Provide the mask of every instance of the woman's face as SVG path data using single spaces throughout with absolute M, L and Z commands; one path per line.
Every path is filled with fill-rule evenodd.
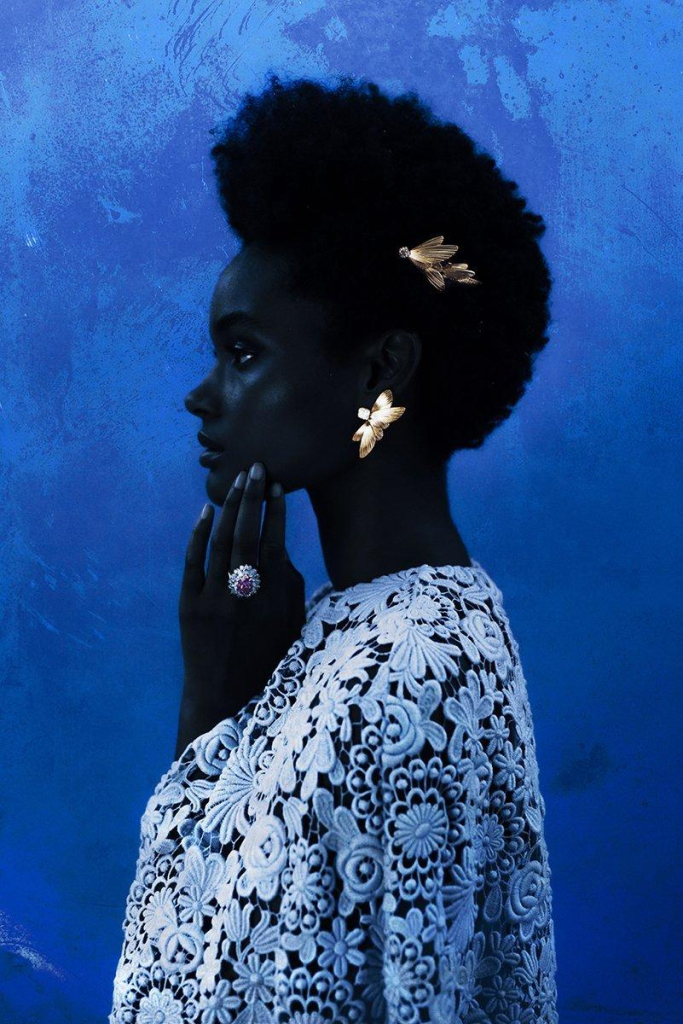
M 186 409 L 200 419 L 196 426 L 223 450 L 207 465 L 207 495 L 215 504 L 222 504 L 236 475 L 256 461 L 264 463 L 268 480 L 279 480 L 287 492 L 319 482 L 349 466 L 358 456 L 358 444 L 350 439 L 359 424 L 356 400 L 360 380 L 359 367 L 349 360 L 340 368 L 325 356 L 322 337 L 326 322 L 322 305 L 293 295 L 287 286 L 287 259 L 284 253 L 252 244 L 243 248 L 220 275 L 212 297 L 209 326 L 215 349 L 214 363 L 204 379 L 185 398 Z

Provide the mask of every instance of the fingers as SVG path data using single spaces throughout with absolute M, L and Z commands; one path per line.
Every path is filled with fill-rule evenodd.
M 181 587 L 192 593 L 199 593 L 204 585 L 205 581 L 204 569 L 208 539 L 211 532 L 211 525 L 213 521 L 213 506 L 207 502 L 193 529 L 186 553 L 184 574 Z
M 248 474 L 243 470 L 236 478 L 225 501 L 211 540 L 206 580 L 193 571 L 193 585 L 199 589 L 206 583 L 215 584 L 225 589 L 229 572 L 241 564 L 258 565 L 261 561 L 288 558 L 285 545 L 285 502 L 282 484 L 274 484 L 276 494 L 268 494 L 263 529 L 261 533 L 261 514 L 266 488 L 266 472 L 262 463 L 255 463 Z M 207 540 L 211 530 L 200 524 L 200 545 L 203 539 L 202 551 L 196 557 L 205 558 Z
M 246 479 L 246 473 L 243 469 L 236 477 L 224 502 L 221 513 L 212 538 L 206 577 L 206 582 L 216 582 L 225 587 L 230 565 L 236 523 Z
M 230 571 L 243 563 L 250 564 L 256 567 L 258 562 L 258 554 L 262 504 L 264 496 L 266 479 L 265 468 L 261 462 L 253 463 L 248 475 L 238 513 L 234 533 L 232 551 L 229 564 Z
M 277 482 L 272 484 L 268 493 L 263 528 L 260 541 L 259 558 L 261 562 L 278 560 L 288 558 L 285 545 L 285 519 L 286 507 L 283 486 Z

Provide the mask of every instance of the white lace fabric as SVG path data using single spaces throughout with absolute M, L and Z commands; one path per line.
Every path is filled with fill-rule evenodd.
M 496 585 L 476 560 L 471 567 L 421 565 L 336 591 L 326 582 L 307 601 L 305 626 L 260 693 L 236 715 L 194 740 L 158 782 L 143 814 L 137 870 L 126 903 L 123 946 L 116 973 L 109 1024 L 521 1024 L 557 1024 L 552 895 L 532 719 L 519 653 Z

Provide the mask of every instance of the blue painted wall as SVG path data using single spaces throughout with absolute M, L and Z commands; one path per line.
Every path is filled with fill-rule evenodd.
M 184 394 L 206 373 L 208 304 L 215 277 L 239 246 L 223 222 L 212 182 L 208 130 L 272 69 L 324 79 L 341 71 L 371 78 L 392 94 L 412 87 L 491 152 L 549 223 L 543 246 L 556 279 L 551 342 L 538 363 L 535 381 L 515 413 L 481 450 L 454 457 L 449 468 L 454 516 L 472 552 L 499 583 L 521 648 L 535 718 L 554 890 L 562 1024 L 680 1022 L 683 1002 L 675 906 L 680 887 L 680 680 L 681 485 L 673 454 L 681 442 L 682 237 L 681 6 L 664 0 L 546 2 L 343 0 L 171 0 L 58 0 L 6 3 L 0 16 L 0 202 L 2 206 L 1 552 L 2 809 L 0 819 L 0 1021 L 4 1024 L 89 1024 L 106 1019 L 143 804 L 172 759 L 182 665 L 175 612 L 185 546 L 204 499 L 205 470 L 197 465 L 196 422 L 183 409 Z M 313 519 L 305 494 L 288 497 L 288 545 L 311 590 L 326 578 L 319 549 L 308 542 Z

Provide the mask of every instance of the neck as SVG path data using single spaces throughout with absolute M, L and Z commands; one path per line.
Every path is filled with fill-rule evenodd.
M 317 519 L 325 564 L 333 589 L 341 589 L 390 573 L 422 564 L 441 565 L 452 564 L 471 565 L 470 557 L 450 513 L 445 464 L 437 468 L 425 464 L 423 450 L 410 456 L 404 451 L 390 450 L 384 437 L 367 456 L 342 473 L 307 490 Z

